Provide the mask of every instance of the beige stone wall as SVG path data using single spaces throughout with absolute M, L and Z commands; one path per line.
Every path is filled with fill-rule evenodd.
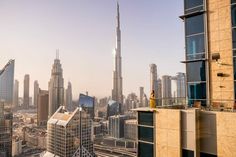
M 200 138 L 199 136 L 200 142 L 200 150 L 201 152 L 205 152 L 211 154 L 217 154 L 218 157 L 235 157 L 236 155 L 236 127 L 235 123 L 236 117 L 236 113 L 230 112 L 217 112 L 201 111 L 200 114 L 199 120 L 200 128 L 199 126 L 200 132 Z
M 193 109 L 189 110 L 182 110 L 181 113 L 181 141 L 182 149 L 184 149 L 194 151 L 195 157 L 199 157 L 199 142 L 198 137 L 199 137 L 198 133 L 199 127 L 197 119 L 198 111 L 200 110 L 196 109 Z
M 180 110 L 162 109 L 158 109 L 155 113 L 155 151 L 156 157 L 180 157 L 182 156 L 181 137 L 181 112 Z
M 233 70 L 232 47 L 232 41 L 231 18 L 231 11 L 230 0 L 207 0 L 208 27 L 209 45 L 210 61 L 209 59 L 210 69 L 210 97 L 213 102 L 220 102 L 223 100 L 225 106 L 233 106 L 234 96 L 234 81 Z M 211 55 L 214 53 L 220 53 L 221 60 L 219 60 L 223 64 L 220 66 L 214 61 L 211 60 Z M 228 76 L 225 77 L 217 77 L 217 73 L 222 72 Z M 224 88 L 220 88 L 221 85 Z
M 217 147 L 218 157 L 236 157 L 236 127 L 235 123 L 236 117 L 236 113 L 220 112 L 218 112 L 216 117 L 217 117 L 216 121 L 217 131 Z

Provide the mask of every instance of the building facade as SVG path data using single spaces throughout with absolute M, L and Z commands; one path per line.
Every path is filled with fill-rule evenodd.
M 178 72 L 176 76 L 177 84 L 177 98 L 186 98 L 186 77 L 185 73 L 183 73 L 179 72 L 179 74 Z
M 72 87 L 71 82 L 68 82 L 68 85 L 66 90 L 65 91 L 65 96 L 64 100 L 65 102 L 64 103 L 67 109 L 70 110 L 72 109 Z
M 159 78 L 157 81 L 157 104 L 158 106 L 162 106 L 162 80 Z
M 236 17 L 235 8 L 235 0 L 195 0 L 197 1 L 189 0 L 185 0 L 184 15 L 180 17 L 184 20 L 185 24 L 186 52 L 186 60 L 185 60 L 187 72 L 187 88 L 189 105 L 193 105 L 196 101 L 201 103 L 202 106 L 211 106 L 215 103 L 221 103 L 225 106 L 233 108 L 235 100 L 235 60 L 234 56 L 235 42 L 235 15 Z
M 138 157 L 208 157 L 231 157 L 236 156 L 236 151 L 235 153 L 236 145 L 236 135 L 234 131 L 236 128 L 234 124 L 233 126 L 231 120 L 236 118 L 236 114 L 232 112 L 222 112 L 206 111 L 194 108 L 184 109 L 173 108 L 171 109 L 164 108 L 160 109 L 146 109 L 137 109 L 138 127 Z
M 140 93 L 139 100 L 139 107 L 143 107 L 144 105 L 144 87 L 140 87 L 139 90 L 139 95 Z
M 15 108 L 19 106 L 19 81 L 17 80 L 15 80 L 14 87 L 13 100 L 13 105 Z
M 51 78 L 49 82 L 49 88 L 48 86 L 49 96 L 49 118 L 56 112 L 58 108 L 64 104 L 64 85 L 63 72 L 61 64 L 59 58 L 58 54 L 55 60 L 54 59 L 54 64 L 52 66 L 51 74 Z
M 165 75 L 163 76 L 162 77 L 162 105 L 167 106 L 165 105 L 170 105 L 172 96 L 171 93 L 171 76 Z
M 5 107 L 5 103 L 4 101 L 0 101 L 0 156 L 3 157 L 11 157 L 12 155 L 12 129 L 13 119 L 13 115 L 11 111 L 11 108 L 7 107 Z
M 79 97 L 79 103 L 78 101 L 79 106 L 77 107 L 82 107 L 84 111 L 88 114 L 91 119 L 94 119 L 95 113 L 95 98 L 93 97 L 87 96 L 89 95 L 80 94 Z
M 158 98 L 158 91 L 157 76 L 157 68 L 156 64 L 150 64 L 150 92 L 151 94 L 153 90 L 155 93 L 155 98 Z
M 123 104 L 123 86 L 122 69 L 121 46 L 121 37 L 120 22 L 120 18 L 119 5 L 117 2 L 117 19 L 116 36 L 116 45 L 114 57 L 114 62 L 113 79 L 113 83 L 112 96 L 112 100 L 116 101 L 121 104 Z
M 24 85 L 23 100 L 23 105 L 24 109 L 28 109 L 29 108 L 30 100 L 29 94 L 30 86 L 30 77 L 27 73 L 24 77 Z
M 124 137 L 125 139 L 134 140 L 134 142 L 137 138 L 137 120 L 133 119 L 129 119 L 131 120 L 125 120 L 124 127 Z
M 109 130 L 108 128 L 109 134 L 110 136 L 117 139 L 125 137 L 124 136 L 124 125 L 125 121 L 127 118 L 127 116 L 123 115 L 115 115 L 117 116 L 113 116 L 109 117 Z
M 39 84 L 37 80 L 35 81 L 34 82 L 34 103 L 33 103 L 36 108 L 38 104 L 38 96 L 40 88 L 39 90 Z
M 22 140 L 18 139 L 14 139 L 12 145 L 12 155 L 13 157 L 16 156 L 20 155 L 22 152 Z
M 92 129 L 92 121 L 84 111 L 80 111 L 77 107 L 73 112 L 69 112 L 64 108 L 66 107 L 61 106 L 51 117 L 48 121 L 47 126 L 48 130 L 47 137 L 47 153 L 43 156 L 47 157 L 47 155 L 51 155 L 63 157 L 72 157 L 76 152 L 78 148 L 82 145 L 83 149 L 86 149 L 86 151 L 93 155 L 94 155 L 92 135 L 93 134 Z M 82 131 L 80 135 L 80 130 Z
M 121 114 L 121 104 L 118 103 L 118 102 L 111 100 L 109 100 L 107 107 L 107 118 L 109 118 L 111 116 L 117 115 Z
M 39 88 L 39 92 L 37 98 L 38 96 L 37 102 L 38 100 L 37 111 L 37 125 L 40 126 L 45 126 L 47 125 L 48 117 L 48 110 L 49 100 L 49 96 L 48 91 L 44 90 L 40 90 Z
M 14 80 L 14 70 L 15 62 L 14 60 L 10 60 L 0 71 L 0 100 L 4 101 L 7 104 L 12 105 L 13 101 L 13 96 Z

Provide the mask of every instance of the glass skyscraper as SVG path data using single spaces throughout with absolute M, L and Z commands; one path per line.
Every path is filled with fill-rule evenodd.
M 4 67 L 1 71 L 0 69 L 0 100 L 5 102 L 5 104 L 9 104 L 12 105 L 13 100 L 13 96 L 14 80 L 14 66 L 15 62 L 14 60 L 10 60 Z
M 202 0 L 185 0 L 184 13 L 185 15 L 183 16 L 185 23 L 185 29 L 186 51 L 186 62 L 187 80 L 188 100 L 189 104 L 193 104 L 195 100 L 196 101 L 201 101 L 201 105 L 206 105 L 207 94 L 206 73 L 206 61 L 207 55 L 205 46 L 206 40 L 205 42 L 206 32 L 204 21 L 205 21 L 205 16 L 204 12 L 205 8 L 204 1 Z
M 184 63 L 186 63 L 187 82 L 188 104 L 192 105 L 196 102 L 200 102 L 202 106 L 206 106 L 209 107 L 213 105 L 219 104 L 224 107 L 233 108 L 234 106 L 236 94 L 235 76 L 236 58 L 235 60 L 236 38 L 235 28 L 236 26 L 236 0 L 223 0 L 219 1 L 209 0 L 184 0 L 184 15 L 180 17 L 184 20 L 185 25 L 186 57 Z
M 0 100 L 0 157 L 11 157 L 12 155 L 12 125 L 13 115 L 10 108 L 6 106 L 4 100 L 2 103 Z

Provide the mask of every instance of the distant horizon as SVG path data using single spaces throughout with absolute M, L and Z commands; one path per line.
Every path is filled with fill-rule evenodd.
M 72 83 L 73 100 L 78 100 L 79 94 L 88 92 L 90 96 L 94 96 L 100 98 L 111 96 L 113 60 L 112 52 L 115 47 L 116 30 L 116 1 L 105 0 L 100 2 L 89 0 L 72 1 L 69 3 L 65 1 L 55 2 L 46 2 L 25 0 L 20 2 L 3 0 L 0 3 L 0 17 L 2 20 L 0 40 L 2 44 L 0 47 L 0 70 L 11 59 L 15 59 L 15 79 L 19 81 L 19 96 L 22 97 L 23 89 L 23 81 L 25 73 L 30 75 L 30 96 L 33 96 L 33 82 L 38 79 L 40 89 L 48 90 L 48 82 L 51 76 L 51 70 L 53 62 L 56 57 L 56 49 L 60 49 L 60 60 L 62 65 L 64 82 L 64 87 L 66 90 L 68 81 Z M 149 96 L 150 81 L 149 70 L 149 65 L 153 63 L 157 65 L 158 76 L 167 75 L 173 76 L 179 72 L 185 72 L 185 66 L 179 62 L 184 59 L 184 27 L 181 19 L 177 15 L 182 15 L 182 3 L 176 2 L 171 3 L 165 2 L 159 3 L 155 0 L 151 0 L 147 2 L 140 0 L 132 0 L 128 1 L 120 0 L 121 32 L 121 48 L 123 79 L 124 82 L 123 87 L 125 97 L 132 92 L 138 94 L 140 86 L 144 87 L 145 94 Z M 166 6 L 172 11 L 167 13 Z

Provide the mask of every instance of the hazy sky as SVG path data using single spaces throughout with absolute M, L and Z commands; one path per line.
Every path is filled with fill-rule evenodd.
M 1 69 L 10 59 L 15 59 L 15 79 L 20 80 L 20 96 L 22 95 L 24 74 L 30 74 L 31 87 L 29 88 L 33 94 L 33 81 L 38 80 L 41 89 L 47 89 L 53 62 L 56 55 L 56 49 L 60 49 L 60 59 L 62 64 L 65 88 L 69 79 L 71 80 L 74 98 L 76 100 L 80 92 L 88 91 L 90 95 L 101 97 L 111 95 L 113 60 L 112 52 L 115 46 L 116 10 L 116 0 L 4 0 L 0 0 L 0 65 Z M 183 22 L 178 18 L 183 12 L 183 5 L 182 0 L 174 0 L 170 1 L 162 0 L 120 0 L 120 8 L 122 39 L 123 84 L 124 94 L 126 95 L 131 92 L 136 92 L 138 95 L 138 88 L 144 85 L 145 91 L 149 96 L 149 64 L 153 63 L 157 64 L 158 72 L 159 76 L 166 74 L 173 75 L 180 71 L 185 72 L 184 66 L 180 61 L 184 60 L 184 45 Z

